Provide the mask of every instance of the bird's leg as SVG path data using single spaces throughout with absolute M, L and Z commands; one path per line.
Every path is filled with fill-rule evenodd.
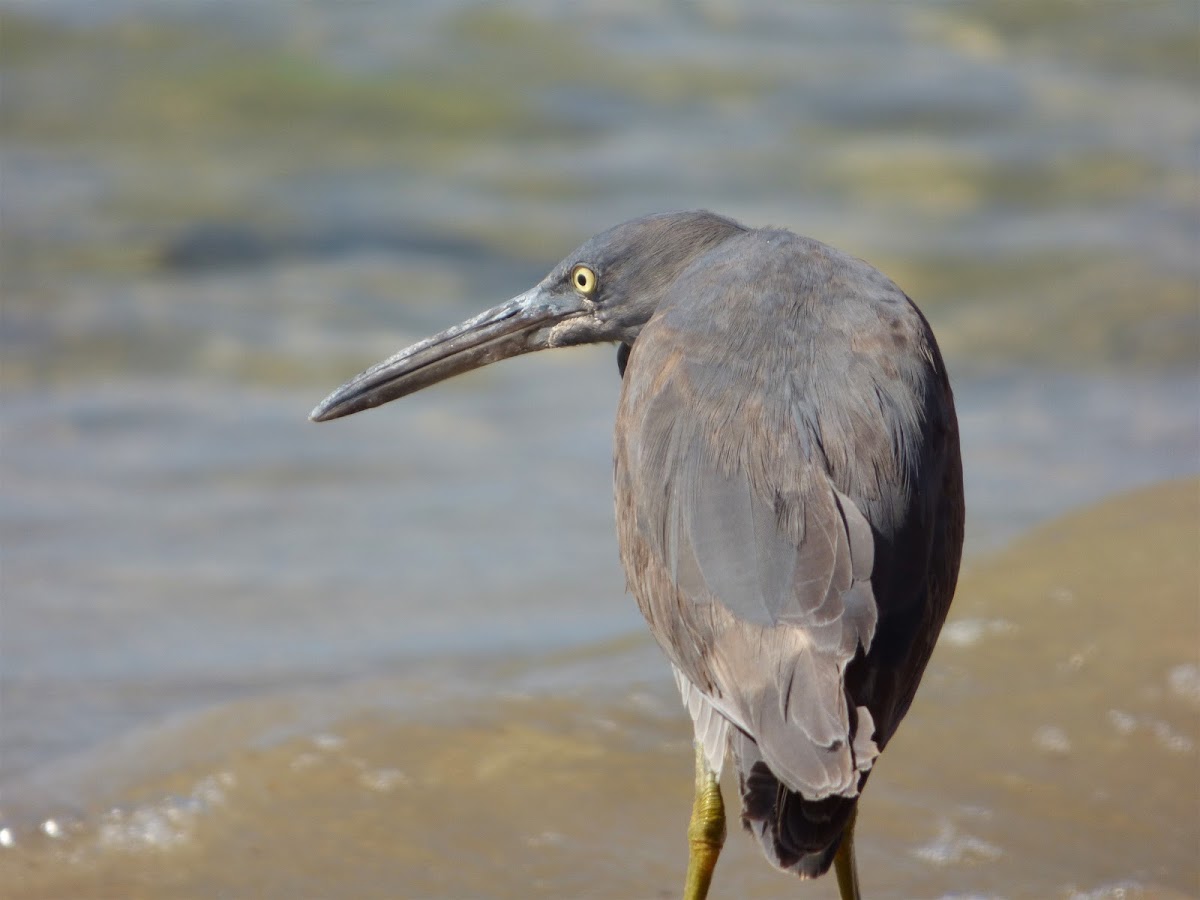
M 854 831 L 857 815 L 857 805 L 852 811 L 840 845 L 835 857 L 835 868 L 839 892 L 840 900 L 861 900 L 854 849 Z
M 708 765 L 702 744 L 697 741 L 695 763 L 695 786 L 694 801 L 688 829 L 689 849 L 689 859 L 684 891 L 684 900 L 704 900 L 707 896 L 714 869 L 726 836 L 726 824 L 724 806 L 717 777 Z

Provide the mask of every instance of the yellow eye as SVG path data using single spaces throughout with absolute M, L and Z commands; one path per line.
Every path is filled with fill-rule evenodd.
M 589 296 L 595 292 L 597 285 L 597 277 L 592 269 L 584 265 L 576 265 L 572 271 L 571 276 L 571 282 L 575 289 L 581 293 Z

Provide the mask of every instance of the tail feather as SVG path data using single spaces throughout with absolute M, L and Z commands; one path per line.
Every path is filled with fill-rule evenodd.
M 801 794 L 789 790 L 772 773 L 762 758 L 756 743 L 742 732 L 735 732 L 732 747 L 738 773 L 743 807 L 742 818 L 744 827 L 758 839 L 766 856 L 777 868 L 794 873 L 803 879 L 815 878 L 825 873 L 832 863 L 859 798 L 835 795 L 814 801 L 806 800 Z

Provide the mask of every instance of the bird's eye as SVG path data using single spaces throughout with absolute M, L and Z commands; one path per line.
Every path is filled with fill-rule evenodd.
M 571 281 L 574 288 L 579 292 L 587 296 L 591 295 L 596 291 L 597 285 L 597 277 L 594 271 L 586 265 L 576 265 L 572 271 L 571 276 Z

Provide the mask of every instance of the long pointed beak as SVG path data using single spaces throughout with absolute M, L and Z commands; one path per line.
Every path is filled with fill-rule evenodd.
M 509 301 L 409 347 L 358 375 L 332 393 L 311 412 L 310 419 L 317 422 L 331 420 L 384 404 L 451 377 L 503 359 L 545 348 L 553 344 L 552 327 L 563 320 L 587 313 L 578 295 L 553 293 L 539 286 Z

